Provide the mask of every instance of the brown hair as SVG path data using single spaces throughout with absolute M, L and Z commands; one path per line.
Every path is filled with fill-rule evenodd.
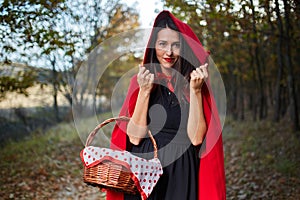
M 155 75 L 159 72 L 161 72 L 161 68 L 156 56 L 155 48 L 155 44 L 157 39 L 158 32 L 165 28 L 169 28 L 179 33 L 180 43 L 180 54 L 179 58 L 172 68 L 181 74 L 176 73 L 174 77 L 173 75 L 172 82 L 175 90 L 175 94 L 176 94 L 180 103 L 188 101 L 184 96 L 184 94 L 188 94 L 189 89 L 190 73 L 201 64 L 190 47 L 185 40 L 183 36 L 179 31 L 177 27 L 169 15 L 157 20 L 153 27 L 153 29 L 149 43 L 146 52 L 149 52 L 145 57 L 144 64 L 149 66 L 148 68 L 150 72 L 155 74 Z M 158 87 L 153 87 L 156 88 Z

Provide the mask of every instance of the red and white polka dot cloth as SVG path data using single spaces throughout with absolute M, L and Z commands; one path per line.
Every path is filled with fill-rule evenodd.
M 106 160 L 114 161 L 117 163 L 122 165 L 131 171 L 131 177 L 135 183 L 135 184 L 140 192 L 142 199 L 145 200 L 151 193 L 158 180 L 163 173 L 162 167 L 160 162 L 158 158 L 154 158 L 150 160 L 147 160 L 133 155 L 129 152 L 125 151 L 118 151 L 106 148 L 102 148 L 98 147 L 88 146 L 81 151 L 80 155 L 82 160 L 86 167 L 91 167 L 96 165 Z

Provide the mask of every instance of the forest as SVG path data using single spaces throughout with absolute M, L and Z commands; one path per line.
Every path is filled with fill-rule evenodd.
M 0 145 L 3 149 L 0 166 L 2 179 L 0 183 L 0 195 L 7 199 L 38 199 L 43 198 L 66 199 L 104 199 L 106 194 L 83 184 L 81 178 L 82 168 L 78 153 L 83 146 L 87 133 L 100 121 L 117 113 L 123 101 L 130 76 L 135 73 L 143 55 L 142 47 L 148 41 L 144 37 L 150 30 L 141 28 L 140 13 L 134 6 L 128 6 L 125 1 L 117 0 L 103 1 L 63 0 L 34 1 L 28 0 L 2 0 L 0 6 Z M 211 57 L 222 78 L 226 93 L 226 115 L 223 130 L 227 195 L 227 199 L 300 199 L 299 159 L 300 141 L 299 109 L 300 103 L 299 81 L 300 69 L 300 2 L 293 0 L 171 0 L 160 0 L 162 7 L 157 8 L 155 15 L 163 9 L 169 10 L 177 17 L 190 25 Z M 100 140 L 104 147 L 109 142 Z
M 197 1 L 167 1 L 167 6 L 171 8 L 177 15 L 186 20 L 203 40 L 204 44 L 209 50 L 221 73 L 226 87 L 226 91 L 228 98 L 228 112 L 235 119 L 244 121 L 248 112 L 251 117 L 247 119 L 255 120 L 260 120 L 268 118 L 276 122 L 285 117 L 291 119 L 291 125 L 295 131 L 299 129 L 299 113 L 298 109 L 299 105 L 299 82 L 296 77 L 299 77 L 299 59 L 298 55 L 299 49 L 299 2 L 295 1 L 250 1 L 206 1 L 204 4 Z

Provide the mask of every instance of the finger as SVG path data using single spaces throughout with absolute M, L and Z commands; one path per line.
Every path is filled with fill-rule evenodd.
M 207 78 L 208 76 L 208 69 L 207 71 L 208 64 L 207 63 L 204 65 L 200 66 L 200 67 L 202 70 L 204 77 Z
M 145 70 L 143 74 L 145 75 L 143 76 L 146 76 L 150 74 L 150 71 L 149 70 Z
M 199 68 L 196 69 L 197 75 L 200 79 L 203 79 L 204 78 L 204 74 L 202 70 Z
M 143 74 L 146 69 L 146 68 L 140 65 L 139 66 L 139 70 L 138 74 L 141 74 L 139 75 Z
M 199 76 L 201 72 L 202 74 L 202 68 L 200 66 L 199 68 L 196 68 L 195 72 L 196 71 Z
M 208 67 L 208 63 L 206 63 L 204 64 L 199 66 L 198 68 L 205 68 L 206 67 L 207 68 Z
M 207 69 L 208 64 L 206 63 L 203 65 L 201 65 L 197 68 L 195 69 L 200 69 L 202 72 L 206 67 Z
M 193 70 L 190 75 L 191 76 L 191 80 L 196 80 L 197 74 L 198 73 L 194 70 Z
M 150 78 L 149 82 L 152 83 L 154 82 L 154 74 L 150 74 Z
M 208 65 L 206 64 L 202 65 L 199 67 L 201 70 L 207 69 Z
M 203 72 L 200 72 L 199 77 L 200 75 L 200 79 L 204 79 L 204 75 Z
M 144 75 L 144 79 L 147 81 L 149 81 L 151 77 L 151 74 L 146 74 L 148 75 Z
M 142 67 L 144 66 L 140 64 L 138 66 L 138 71 L 140 72 Z
M 144 70 L 142 70 L 139 76 L 141 79 L 146 79 L 144 78 L 148 75 L 147 74 L 146 75 Z
M 145 80 L 149 81 L 150 77 L 151 74 L 149 70 L 146 70 L 142 75 L 142 76 Z
M 204 76 L 205 79 L 208 78 L 208 73 L 207 68 L 204 68 L 202 72 Z
M 190 80 L 193 80 L 194 77 L 193 72 L 193 70 L 190 74 Z

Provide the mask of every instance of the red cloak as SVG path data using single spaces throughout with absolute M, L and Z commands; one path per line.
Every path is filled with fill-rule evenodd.
M 207 130 L 204 142 L 202 144 L 200 156 L 201 158 L 199 172 L 199 185 L 198 194 L 199 200 L 225 200 L 226 198 L 225 178 L 224 167 L 224 159 L 221 126 L 217 109 L 210 87 L 209 81 L 206 81 L 202 90 L 203 108 L 207 126 Z M 178 29 L 183 35 L 185 39 L 202 65 L 207 60 L 208 54 L 204 49 L 197 37 L 189 26 L 173 16 L 169 11 L 162 11 L 157 17 L 154 23 L 154 27 L 160 19 L 169 16 L 171 17 Z M 120 116 L 132 116 L 137 98 L 139 90 L 136 74 L 131 80 L 126 98 L 120 112 Z M 111 148 L 125 150 L 129 146 L 127 134 L 125 133 L 127 124 L 126 122 L 120 122 L 116 124 L 112 133 L 111 144 Z M 122 193 L 107 191 L 107 200 L 123 200 L 124 198 Z M 147 47 L 144 57 L 144 64 L 149 51 Z M 152 37 L 152 33 L 150 37 Z

